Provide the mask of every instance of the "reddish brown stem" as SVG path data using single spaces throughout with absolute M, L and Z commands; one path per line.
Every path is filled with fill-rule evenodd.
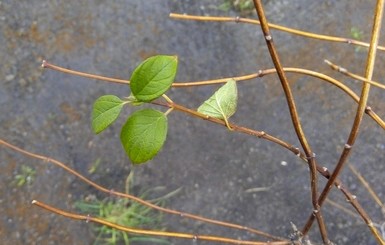
M 343 168 L 351 152 L 353 146 L 358 135 L 359 129 L 362 121 L 363 115 L 366 109 L 368 97 L 369 97 L 370 85 L 369 83 L 364 83 L 362 87 L 361 95 L 352 128 L 344 148 L 337 164 L 332 174 L 324 188 L 320 196 L 318 201 L 320 206 L 322 205 L 330 191 L 332 186 Z M 365 73 L 365 78 L 371 81 L 374 68 L 376 54 L 381 26 L 384 4 L 384 0 L 378 0 L 377 3 L 374 15 L 372 34 L 368 55 L 367 59 L 367 63 Z M 384 245 L 384 241 L 378 236 L 378 232 L 373 226 L 372 221 L 371 221 L 368 216 L 366 222 L 379 243 Z M 306 234 L 309 230 L 311 226 L 314 221 L 314 217 L 311 215 L 303 229 L 303 233 Z
M 315 156 L 309 144 L 303 131 L 296 107 L 294 98 L 292 94 L 290 86 L 287 78 L 280 62 L 279 56 L 274 44 L 272 36 L 270 32 L 268 24 L 261 1 L 259 0 L 254 0 L 255 8 L 257 12 L 261 27 L 271 57 L 275 67 L 283 89 L 285 94 L 291 117 L 294 128 L 301 145 L 305 152 L 310 172 L 311 196 L 313 207 L 313 214 L 317 219 L 320 231 L 324 244 L 329 244 L 330 242 L 328 238 L 327 232 L 320 209 L 318 202 L 317 185 L 318 180 L 317 179 L 316 163 L 314 157 Z

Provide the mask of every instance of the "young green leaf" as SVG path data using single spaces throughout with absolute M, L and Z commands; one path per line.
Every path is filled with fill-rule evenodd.
M 238 99 L 236 82 L 233 78 L 226 83 L 226 84 L 221 87 L 207 100 L 198 108 L 198 112 L 200 112 L 206 115 L 216 118 L 225 120 L 227 125 L 227 119 L 232 116 L 235 112 L 237 107 L 237 97 Z
M 92 114 L 92 125 L 93 131 L 97 134 L 101 132 L 105 129 L 117 119 L 125 102 L 116 96 L 112 95 L 105 95 L 100 97 L 94 102 Z
M 122 129 L 120 137 L 122 145 L 130 159 L 133 163 L 137 164 L 145 162 L 153 158 L 161 149 L 165 141 L 167 134 L 167 117 L 162 112 L 152 109 L 144 109 L 135 112 L 129 117 Z
M 133 94 L 137 99 L 138 101 L 145 102 L 149 102 L 157 98 L 163 94 L 169 89 L 173 82 L 175 78 L 177 70 L 177 57 L 173 56 L 157 55 L 159 56 L 154 56 L 147 59 L 138 66 L 134 71 L 131 77 L 130 87 Z

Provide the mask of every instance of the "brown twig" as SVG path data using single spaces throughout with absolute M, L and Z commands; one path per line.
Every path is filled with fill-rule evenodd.
M 268 242 L 259 242 L 239 240 L 216 236 L 202 235 L 193 234 L 189 233 L 173 232 L 162 231 L 141 229 L 124 226 L 119 225 L 105 220 L 87 215 L 81 215 L 68 212 L 56 208 L 41 202 L 34 200 L 33 199 L 32 204 L 56 214 L 61 215 L 65 217 L 77 220 L 82 220 L 87 222 L 91 222 L 110 227 L 119 230 L 133 234 L 142 235 L 155 236 L 184 239 L 190 239 L 196 241 L 200 240 L 204 241 L 208 241 L 225 243 L 232 244 L 255 245 L 270 245 L 268 244 L 277 245 L 289 245 L 292 243 L 288 241 Z
M 368 83 L 372 85 L 380 88 L 385 89 L 385 85 L 374 81 L 369 80 L 366 78 L 355 74 L 348 71 L 347 69 L 337 65 L 328 60 L 325 59 L 324 62 L 328 65 L 334 70 L 339 72 L 347 76 L 357 80 L 361 81 L 365 83 Z
M 233 79 L 238 82 L 252 79 L 276 73 L 276 69 L 273 68 L 271 69 L 260 70 L 259 72 L 241 76 L 230 77 L 211 80 L 198 81 L 190 82 L 175 82 L 171 85 L 174 87 L 178 87 L 203 86 L 224 83 L 231 79 Z M 332 84 L 336 86 L 349 95 L 353 99 L 358 103 L 359 97 L 348 87 L 342 83 L 337 80 L 330 77 L 324 74 L 314 71 L 300 68 L 288 67 L 283 67 L 284 72 L 289 72 L 303 74 L 315 77 L 322 80 Z M 44 60 L 41 67 L 51 69 L 68 74 L 89 78 L 100 80 L 113 83 L 124 84 L 129 84 L 129 81 L 121 79 L 107 77 L 68 69 L 52 64 L 51 64 Z M 368 106 L 365 112 L 376 121 L 378 125 L 385 129 L 385 122 Z
M 328 238 L 327 231 L 323 219 L 318 201 L 317 185 L 318 185 L 315 157 L 303 131 L 296 107 L 294 98 L 292 94 L 290 86 L 286 76 L 279 59 L 279 56 L 275 47 L 272 36 L 270 32 L 268 24 L 261 1 L 259 0 L 254 0 L 255 9 L 256 9 L 262 31 L 264 35 L 267 46 L 271 57 L 275 67 L 283 89 L 285 94 L 291 117 L 294 128 L 298 138 L 305 153 L 309 167 L 310 173 L 311 195 L 312 202 L 313 206 L 313 214 L 317 219 L 322 239 L 325 245 L 330 243 Z
M 304 37 L 316 39 L 326 41 L 351 44 L 364 47 L 369 47 L 369 43 L 364 42 L 348 38 L 325 35 L 318 34 L 304 31 L 275 24 L 269 23 L 268 22 L 268 26 L 273 29 L 297 35 Z M 183 14 L 171 13 L 170 17 L 175 19 L 190 20 L 202 21 L 225 22 L 246 23 L 251 24 L 260 25 L 260 21 L 252 19 L 236 17 L 229 17 L 207 16 L 200 16 Z M 385 51 L 385 46 L 378 46 L 377 48 L 382 51 Z
M 356 213 L 348 209 L 342 205 L 329 199 L 330 198 L 326 198 L 325 202 L 326 202 L 335 207 L 339 209 L 352 216 L 353 217 L 360 219 L 360 216 Z
M 341 155 L 339 160 L 332 174 L 324 188 L 319 198 L 319 205 L 322 205 L 328 194 L 335 180 L 340 173 L 350 154 L 352 148 L 358 135 L 359 130 L 364 113 L 366 109 L 366 104 L 368 99 L 370 88 L 370 83 L 364 83 L 362 87 L 361 95 L 356 114 L 352 127 L 350 134 Z M 367 59 L 367 63 L 365 73 L 365 78 L 371 81 L 374 68 L 376 54 L 380 30 L 382 19 L 384 4 L 384 0 L 378 0 L 376 6 L 373 23 L 372 34 L 368 55 Z M 369 218 L 366 222 L 375 237 L 380 244 L 385 244 L 385 242 L 381 238 L 377 230 L 373 225 L 372 221 Z M 303 233 L 306 234 L 309 230 L 314 220 L 313 215 L 311 215 L 303 229 Z
M 384 204 L 373 189 L 371 187 L 367 181 L 365 179 L 358 171 L 355 167 L 350 164 L 348 165 L 350 169 L 353 173 L 359 180 L 362 184 L 367 190 L 371 196 L 379 206 L 380 206 L 381 210 L 385 210 L 385 208 Z
M 237 131 L 261 138 L 271 141 L 289 150 L 306 162 L 306 157 L 304 153 L 300 152 L 298 148 L 268 134 L 261 131 L 257 131 L 241 127 L 237 127 L 230 123 L 231 127 L 235 127 Z M 293 72 L 307 75 L 315 77 L 328 82 L 336 86 L 342 90 L 358 103 L 359 97 L 345 85 L 338 81 L 324 74 L 309 70 L 298 68 L 282 68 L 287 72 Z M 355 198 L 355 196 L 348 191 L 337 178 L 334 184 L 344 194 L 346 198 L 357 211 L 364 221 L 370 220 L 368 215 L 359 204 Z M 223 78 L 219 79 L 194 82 L 174 83 L 173 86 L 177 87 L 176 85 L 181 85 L 180 87 L 210 85 L 219 83 L 223 83 L 229 80 L 231 78 Z M 193 110 L 182 107 L 176 107 L 181 111 L 200 118 L 205 119 L 218 124 L 225 125 L 222 120 L 208 117 Z M 268 69 L 264 70 L 261 70 L 257 73 L 236 77 L 231 77 L 238 81 L 242 81 L 241 78 L 247 78 L 249 79 L 259 77 L 270 74 L 276 73 L 276 69 Z M 370 116 L 383 128 L 385 129 L 385 124 L 383 120 L 368 106 L 365 111 Z M 321 173 L 326 179 L 330 178 L 330 172 L 325 168 L 317 165 L 317 171 Z M 56 69 L 59 71 L 76 75 L 87 74 L 89 73 L 85 73 L 77 72 L 73 73 L 72 70 L 64 69 Z M 96 80 L 98 77 L 102 77 L 101 80 L 109 82 L 114 82 L 107 77 L 100 76 L 96 76 Z M 173 109 L 172 105 L 160 104 Z M 62 68 L 51 64 L 49 67 L 55 67 Z M 121 80 L 124 84 L 128 81 Z M 155 101 L 154 104 L 158 104 Z
M 116 83 L 124 84 L 128 84 L 130 82 L 129 81 L 121 79 L 119 79 L 97 75 L 86 73 L 68 69 L 58 66 L 49 63 L 45 60 L 43 60 L 41 66 L 43 68 L 47 68 L 66 73 L 83 77 L 90 78 L 90 79 L 103 80 Z
M 49 162 L 61 168 L 77 177 L 84 182 L 103 192 L 120 197 L 130 199 L 138 202 L 142 204 L 166 213 L 174 214 L 183 217 L 199 220 L 205 222 L 232 228 L 248 231 L 263 236 L 263 234 L 259 234 L 258 231 L 244 226 L 213 220 L 198 216 L 173 210 L 166 209 L 147 202 L 139 198 L 124 193 L 116 192 L 100 186 L 68 167 L 63 163 L 45 156 L 32 153 L 24 150 L 0 139 L 0 144 L 14 150 L 31 157 L 42 160 L 45 162 Z M 230 123 L 230 126 L 234 131 L 247 134 L 259 138 L 264 139 L 277 144 L 287 149 L 304 161 L 307 162 L 306 155 L 294 146 L 286 142 L 268 134 L 262 131 L 257 131 Z M 208 121 L 224 126 L 226 126 L 223 120 L 213 118 L 198 112 L 176 104 L 165 104 L 158 102 L 151 102 L 154 104 L 171 108 Z M 335 186 L 344 194 L 346 198 L 361 216 L 364 222 L 368 216 L 351 193 L 343 186 L 338 178 L 335 182 Z M 317 171 L 326 178 L 330 178 L 330 174 L 326 167 L 321 167 L 317 165 Z M 271 239 L 284 240 L 284 238 L 282 238 L 268 234 L 266 237 L 271 236 Z
M 29 152 L 7 142 L 1 139 L 0 140 L 0 145 L 3 145 L 11 149 L 33 158 L 41 160 L 51 163 L 63 169 L 98 190 L 105 193 L 119 197 L 129 199 L 139 203 L 143 205 L 165 213 L 171 214 L 191 219 L 226 227 L 245 231 L 265 237 L 270 239 L 277 240 L 284 240 L 286 239 L 276 236 L 254 229 L 248 227 L 226 222 L 211 219 L 200 216 L 161 207 L 137 197 L 132 195 L 112 190 L 99 185 L 80 174 L 63 163 L 57 160 L 41 155 Z

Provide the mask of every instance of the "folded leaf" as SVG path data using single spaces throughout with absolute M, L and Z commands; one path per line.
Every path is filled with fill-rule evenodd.
M 206 115 L 216 118 L 225 120 L 227 125 L 227 119 L 232 116 L 235 112 L 237 107 L 237 97 L 238 99 L 236 82 L 233 78 L 226 83 L 226 84 L 221 87 L 207 100 L 198 108 L 198 112 L 200 112 Z

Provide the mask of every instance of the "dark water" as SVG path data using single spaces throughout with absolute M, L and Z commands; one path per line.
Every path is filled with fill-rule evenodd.
M 272 66 L 258 26 L 229 23 L 209 23 L 171 20 L 168 16 L 170 12 L 209 15 L 236 16 L 237 12 L 223 12 L 216 7 L 224 1 L 149 0 L 145 1 L 0 1 L 0 51 L 2 59 L 0 70 L 0 132 L 1 138 L 30 151 L 60 160 L 98 183 L 115 190 L 124 190 L 124 181 L 131 167 L 119 143 L 119 129 L 125 120 L 122 116 L 112 127 L 97 137 L 90 130 L 91 105 L 96 98 L 104 94 L 115 94 L 122 97 L 129 94 L 129 87 L 90 80 L 39 68 L 42 59 L 69 68 L 103 75 L 128 79 L 135 66 L 147 57 L 156 54 L 177 54 L 180 60 L 177 81 L 190 81 L 249 74 Z M 240 224 L 285 237 L 292 233 L 290 221 L 301 227 L 311 211 L 307 168 L 296 156 L 274 144 L 248 136 L 229 132 L 224 128 L 178 113 L 172 113 L 169 117 L 170 126 L 167 142 L 161 153 L 148 164 L 135 167 L 137 189 L 164 186 L 168 192 L 183 186 L 183 191 L 169 201 L 168 206 L 183 211 Z M 66 210 L 75 211 L 74 202 L 90 194 L 103 195 L 57 167 L 29 158 L 1 148 L 0 175 L 0 239 L 2 244 L 91 244 L 93 240 L 89 224 L 53 215 L 30 204 L 32 199 L 36 199 Z M 288 74 L 305 132 L 319 162 L 332 169 L 347 138 L 355 113 L 356 106 L 348 96 L 331 85 L 302 75 Z M 374 3 L 366 1 L 271 0 L 266 3 L 267 16 L 270 22 L 319 33 L 350 37 L 352 26 L 362 31 L 362 40 L 369 40 Z M 265 131 L 295 145 L 299 145 L 292 128 L 287 107 L 277 77 L 272 75 L 242 83 L 239 86 L 239 109 L 231 121 L 258 130 Z M 274 31 L 273 35 L 284 65 L 316 70 L 333 76 L 359 92 L 360 84 L 329 69 L 322 61 L 327 58 L 359 74 L 364 73 L 366 50 L 349 45 L 317 41 Z M 349 161 L 362 173 L 383 200 L 383 194 L 385 133 L 370 117 L 365 116 L 361 132 Z M 362 221 L 326 203 L 324 213 L 331 239 L 338 244 L 376 244 Z M 243 239 L 256 239 L 249 234 L 216 227 L 165 215 L 169 231 L 228 236 Z M 340 177 L 376 222 L 385 221 L 378 207 L 347 168 Z M 178 103 L 195 108 L 214 91 L 214 87 L 172 89 L 169 95 Z M 37 170 L 33 183 L 18 187 L 11 184 L 23 164 Z M 384 90 L 372 88 L 369 104 L 380 116 L 385 117 L 385 101 Z M 383 75 L 384 53 L 379 52 L 374 80 L 382 82 Z M 340 192 L 332 191 L 331 199 L 351 209 Z M 88 170 L 98 158 L 102 163 L 95 173 L 89 175 Z M 318 232 L 312 232 L 312 241 L 321 241 Z M 190 244 L 192 241 L 170 240 L 174 244 Z M 263 191 L 246 191 L 261 187 L 269 187 Z M 127 116 L 132 108 L 127 108 L 123 113 Z

